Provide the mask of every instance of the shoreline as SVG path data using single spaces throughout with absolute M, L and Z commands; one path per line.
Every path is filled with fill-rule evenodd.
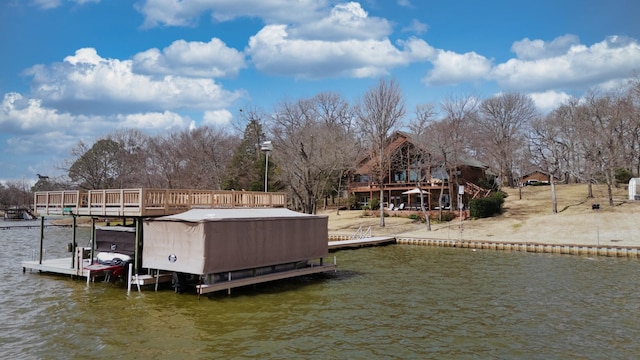
M 326 211 L 321 214 L 329 216 L 329 236 L 351 236 L 361 227 L 365 228 L 371 227 L 373 236 L 385 235 L 400 238 L 441 241 L 485 242 L 499 244 L 520 244 L 585 247 L 640 248 L 640 201 L 630 201 L 626 200 L 627 190 L 621 187 L 615 190 L 613 207 L 608 206 L 605 196 L 607 188 L 602 185 L 594 186 L 594 198 L 586 198 L 586 185 L 557 185 L 558 205 L 558 214 L 551 214 L 550 187 L 524 187 L 521 199 L 517 189 L 507 189 L 508 196 L 505 201 L 503 214 L 493 218 L 462 220 L 462 234 L 460 234 L 459 219 L 446 223 L 432 224 L 432 230 L 428 231 L 425 224 L 413 221 L 396 212 L 385 218 L 386 227 L 379 227 L 379 217 L 365 217 L 362 210 L 340 211 L 340 216 L 333 211 Z M 599 211 L 591 210 L 593 202 L 602 204 Z

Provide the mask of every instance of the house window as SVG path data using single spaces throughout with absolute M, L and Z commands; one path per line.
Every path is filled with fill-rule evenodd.
M 357 180 L 357 182 L 368 183 L 369 181 L 369 175 L 358 175 Z
M 394 177 L 395 182 L 406 182 L 407 178 L 406 176 L 406 172 L 402 171 L 403 172 L 395 172 Z
M 363 196 L 361 197 L 359 202 L 361 207 L 367 207 L 369 204 L 369 197 L 367 196 Z
M 439 203 L 440 203 L 440 207 L 444 209 L 450 209 L 450 199 L 449 194 L 443 194 L 441 195 Z
M 411 182 L 415 182 L 419 181 L 419 170 L 412 170 L 410 171 L 409 180 Z
M 449 180 L 449 176 L 445 168 L 434 168 L 432 171 L 431 177 L 436 179 L 448 181 Z

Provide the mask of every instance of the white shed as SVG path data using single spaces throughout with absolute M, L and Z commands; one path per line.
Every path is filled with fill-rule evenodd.
M 629 190 L 629 200 L 636 200 L 636 199 L 640 200 L 640 193 L 636 190 L 638 190 L 638 186 L 640 186 L 640 178 L 631 178 L 629 181 L 628 192 Z

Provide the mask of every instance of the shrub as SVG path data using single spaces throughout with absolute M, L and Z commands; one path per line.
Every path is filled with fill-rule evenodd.
M 471 200 L 469 204 L 470 212 L 470 216 L 473 218 L 483 218 L 490 217 L 502 213 L 502 206 L 504 202 L 505 195 L 502 191 L 498 192 L 492 193 L 489 197 Z
M 351 210 L 357 210 L 361 209 L 361 206 L 356 196 L 352 194 L 348 197 L 347 201 L 348 205 Z
M 423 220 L 422 216 L 421 216 L 417 214 L 411 214 L 407 217 L 410 219 L 414 221 L 421 221 Z
M 486 178 L 481 178 L 477 180 L 477 185 L 483 188 L 484 189 L 497 189 L 496 177 L 493 175 L 488 174 L 484 177 Z
M 615 170 L 615 177 L 618 184 L 625 184 L 629 182 L 632 177 L 632 173 L 627 169 L 621 168 Z
M 369 208 L 370 210 L 374 210 L 379 208 L 380 203 L 379 199 L 375 198 L 374 198 L 370 200 Z
M 443 222 L 447 222 L 451 221 L 456 218 L 456 217 L 455 213 L 451 212 L 443 212 L 442 215 L 442 220 Z

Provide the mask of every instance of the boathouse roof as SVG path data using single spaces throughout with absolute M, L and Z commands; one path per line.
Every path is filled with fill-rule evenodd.
M 317 215 L 313 215 L 296 212 L 288 209 L 282 208 L 232 208 L 230 209 L 195 209 L 174 215 L 166 216 L 154 219 L 156 221 L 174 221 L 197 222 L 219 221 L 226 220 L 255 219 L 281 219 L 307 217 L 320 217 Z

